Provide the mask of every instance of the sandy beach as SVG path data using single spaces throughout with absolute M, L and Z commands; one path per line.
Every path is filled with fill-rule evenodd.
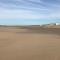
M 33 32 L 35 33 L 31 32 L 31 33 L 26 31 L 29 31 L 27 29 L 23 29 L 11 28 L 0 28 L 0 60 L 60 60 L 60 35 L 59 34 L 55 34 L 58 33 L 60 33 L 60 29 L 59 32 L 57 28 L 57 32 L 56 31 L 56 29 L 54 33 L 53 34 L 51 29 L 51 32 L 49 29 L 44 31 L 45 32 L 42 31 L 41 33 L 41 30 L 39 34 L 39 32 L 37 33 Z M 49 32 L 46 32 L 47 31 Z

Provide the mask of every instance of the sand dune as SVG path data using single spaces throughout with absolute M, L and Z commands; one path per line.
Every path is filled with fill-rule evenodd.
M 28 28 L 30 29 L 23 29 L 13 28 L 9 27 L 11 28 L 0 28 L 0 60 L 60 60 L 60 30 L 58 29 L 47 29 L 49 28 L 45 29 L 40 28 L 38 29 L 34 29 Z

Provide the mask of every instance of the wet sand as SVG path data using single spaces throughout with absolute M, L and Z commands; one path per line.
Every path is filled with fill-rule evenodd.
M 60 30 L 56 29 L 58 30 L 55 29 L 51 30 L 50 29 L 46 29 L 42 31 L 40 28 L 40 30 L 37 34 L 36 30 L 33 34 L 33 30 L 30 29 L 31 30 L 28 29 L 27 31 L 27 29 L 23 29 L 11 28 L 0 28 L 0 60 L 60 60 L 60 35 L 56 33 L 59 32 L 60 34 Z M 28 30 L 30 31 L 28 33 Z M 54 31 L 56 32 L 53 32 Z

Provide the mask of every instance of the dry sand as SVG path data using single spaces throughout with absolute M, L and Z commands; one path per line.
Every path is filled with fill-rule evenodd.
M 8 28 L 4 29 L 6 28 L 0 28 L 0 60 L 60 60 L 60 35 L 58 34 L 46 33 L 48 32 L 44 33 L 18 33 L 21 32 L 25 32 L 28 30 L 26 29 L 22 29 L 10 28 L 6 29 Z

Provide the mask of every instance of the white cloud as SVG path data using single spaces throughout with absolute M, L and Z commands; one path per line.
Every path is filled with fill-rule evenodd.
M 46 14 L 41 14 L 43 13 L 39 14 L 32 11 L 24 10 L 17 10 L 5 9 L 1 8 L 3 9 L 0 8 L 0 19 L 39 19 L 52 18 L 60 18 L 60 12 L 57 13 L 56 11 L 56 13 L 54 12 Z
M 13 5 L 7 4 L 9 5 L 1 3 L 0 4 L 1 5 L 3 6 L 0 6 L 0 19 L 39 19 L 43 18 L 41 19 L 50 18 L 60 18 L 60 8 L 59 10 L 55 8 L 56 9 L 51 8 L 53 9 L 43 9 L 37 8 L 39 9 L 31 7 L 31 10 L 25 9 L 27 10 L 21 9 L 10 9 L 10 6 L 11 7 L 15 7 L 15 8 L 20 6 Z M 9 8 L 7 8 L 8 6 Z M 29 6 L 28 8 L 30 8 Z M 35 10 L 35 11 L 34 12 L 34 10 Z
M 33 11 L 27 10 L 14 9 L 7 9 L 0 7 L 0 19 L 38 19 L 43 18 L 47 18 L 47 16 L 43 16 L 42 14 L 39 14 Z

